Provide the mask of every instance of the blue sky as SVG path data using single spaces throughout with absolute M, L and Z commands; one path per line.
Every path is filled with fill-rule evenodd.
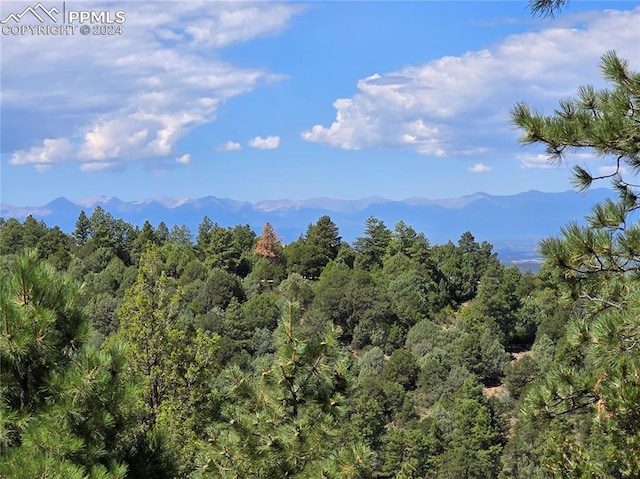
M 520 100 L 548 112 L 583 84 L 601 85 L 598 69 L 599 55 L 613 48 L 636 68 L 640 68 L 640 2 L 573 1 L 554 19 L 531 18 L 526 1 L 322 2 L 87 2 L 66 1 L 66 10 L 126 12 L 121 34 L 109 36 L 5 34 L 1 36 L 1 202 L 14 205 L 39 205 L 59 196 L 80 200 L 100 195 L 118 197 L 126 201 L 165 197 L 176 198 L 213 196 L 252 201 L 268 199 L 328 197 L 346 199 L 380 196 L 392 199 L 415 197 L 443 198 L 476 193 L 510 194 L 528 190 L 559 191 L 568 190 L 571 163 L 586 164 L 593 172 L 608 171 L 612 160 L 579 154 L 560 167 L 548 164 L 541 149 L 517 145 L 518 132 L 509 125 L 509 108 Z M 3 20 L 35 3 L 2 1 L 0 14 Z M 48 9 L 63 2 L 41 2 Z

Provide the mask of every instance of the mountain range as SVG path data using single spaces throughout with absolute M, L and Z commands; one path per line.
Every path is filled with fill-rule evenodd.
M 221 226 L 248 224 L 259 234 L 265 222 L 270 222 L 286 243 L 295 240 L 322 215 L 329 215 L 338 226 L 344 240 L 351 242 L 363 233 L 365 220 L 372 215 L 381 220 L 391 229 L 400 220 L 424 233 L 432 243 L 441 244 L 451 240 L 455 242 L 466 231 L 470 231 L 479 242 L 486 240 L 492 243 L 504 261 L 524 262 L 535 261 L 537 244 L 543 238 L 557 234 L 562 226 L 571 221 L 581 222 L 593 205 L 616 194 L 608 189 L 594 189 L 584 193 L 572 191 L 550 193 L 533 190 L 513 195 L 496 196 L 484 193 L 445 199 L 411 198 L 399 201 L 376 197 L 353 200 L 318 198 L 303 200 L 269 200 L 253 203 L 209 196 L 203 198 L 179 200 L 164 198 L 125 202 L 115 197 L 96 197 L 74 202 L 61 196 L 42 206 L 29 207 L 13 206 L 0 203 L 0 216 L 6 218 L 13 217 L 21 220 L 30 215 L 42 220 L 49 226 L 58 225 L 63 231 L 70 232 L 74 230 L 77 217 L 83 209 L 88 216 L 98 206 L 117 217 L 140 227 L 146 219 L 156 227 L 162 220 L 170 229 L 172 225 L 187 225 L 194 234 L 205 215 Z

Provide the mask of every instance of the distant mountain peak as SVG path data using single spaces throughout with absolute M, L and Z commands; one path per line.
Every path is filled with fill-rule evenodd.
M 81 200 L 75 202 L 76 204 L 84 207 L 89 208 L 93 207 L 99 204 L 108 204 L 116 197 L 99 195 L 100 196 L 95 196 L 91 197 Z
M 71 205 L 76 205 L 75 203 L 69 200 L 65 197 L 63 196 L 59 196 L 45 205 L 43 206 L 46 207 L 65 207 Z
M 0 204 L 0 217 L 23 220 L 29 215 L 44 220 L 49 226 L 56 225 L 66 232 L 73 231 L 79 213 L 84 209 L 89 216 L 98 205 L 115 217 L 140 227 L 146 220 L 156 227 L 162 221 L 168 226 L 185 224 L 194 233 L 205 216 L 222 227 L 248 223 L 255 231 L 260 231 L 265 222 L 270 222 L 286 241 L 293 241 L 321 216 L 328 215 L 338 226 L 344 241 L 351 241 L 362 234 L 366 219 L 373 215 L 391 228 L 400 220 L 422 232 L 433 242 L 440 244 L 450 240 L 456 241 L 464 231 L 471 231 L 476 238 L 495 244 L 507 241 L 526 242 L 532 252 L 538 240 L 557 233 L 563 225 L 570 221 L 581 221 L 594 204 L 608 197 L 615 197 L 615 192 L 607 189 L 594 189 L 583 194 L 572 191 L 549 193 L 532 190 L 512 195 L 492 195 L 485 192 L 445 199 L 411 198 L 404 200 L 392 200 L 377 196 L 360 199 L 344 200 L 320 197 L 303 200 L 285 199 L 267 200 L 253 203 L 212 196 L 176 200 L 168 197 L 125 202 L 113 196 L 96 196 L 75 203 L 61 196 L 42 206 L 22 207 Z

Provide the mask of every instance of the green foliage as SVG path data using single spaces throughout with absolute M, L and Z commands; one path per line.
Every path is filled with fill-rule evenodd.
M 456 364 L 460 364 L 476 375 L 478 379 L 487 382 L 496 382 L 503 376 L 503 368 L 510 358 L 500 340 L 500 332 L 489 324 L 469 327 L 464 326 L 457 331 L 461 332 L 452 345 L 453 360 Z
M 392 232 L 388 229 L 383 221 L 371 216 L 366 220 L 365 227 L 364 236 L 356 238 L 354 244 L 354 248 L 358 254 L 356 261 L 356 266 L 366 270 L 372 270 L 380 268 L 385 254 L 391 242 L 392 236 Z
M 23 223 L 22 242 L 23 246 L 27 248 L 35 248 L 47 231 L 47 228 L 44 222 L 36 220 L 33 216 L 29 215 Z
M 140 380 L 145 393 L 145 400 L 149 415 L 155 418 L 159 406 L 165 396 L 174 390 L 165 373 L 169 368 L 169 362 L 175 343 L 182 341 L 184 333 L 177 328 L 177 319 L 181 306 L 180 292 L 161 270 L 159 253 L 157 247 L 150 247 L 141 257 L 137 281 L 131 289 L 127 291 L 124 301 L 118 311 L 120 322 L 119 336 L 127 341 L 128 348 L 129 366 L 133 375 Z
M 192 242 L 193 236 L 189 228 L 185 225 L 177 226 L 179 225 L 173 225 L 169 233 L 169 240 L 173 243 L 180 246 L 190 246 Z
M 315 297 L 310 311 L 318 316 L 339 326 L 343 329 L 345 339 L 352 342 L 353 346 L 360 349 L 368 345 L 378 346 L 382 348 L 386 348 L 391 335 L 395 336 L 394 342 L 397 346 L 402 344 L 405 330 L 404 326 L 392 334 L 391 328 L 397 321 L 390 298 L 380 281 L 368 271 L 358 270 L 352 270 L 344 263 L 332 262 L 327 265 L 314 288 Z
M 385 436 L 383 448 L 384 459 L 379 476 L 383 478 L 405 479 L 437 478 L 436 472 L 439 456 L 444 450 L 444 442 L 441 432 L 434 420 L 425 420 L 419 429 L 408 429 L 394 428 Z
M 525 388 L 535 380 L 539 374 L 537 361 L 529 355 L 525 355 L 521 359 L 510 362 L 504 368 L 505 377 L 504 382 L 508 389 L 511 395 L 515 399 L 519 399 Z
M 219 268 L 229 273 L 237 274 L 244 277 L 249 273 L 250 266 L 248 258 L 253 249 L 256 236 L 248 225 L 224 228 L 212 222 L 209 218 L 205 217 L 198 230 L 196 249 L 207 267 Z
M 117 336 L 126 341 L 127 347 L 128 371 L 143 392 L 141 404 L 143 432 L 149 440 L 154 436 L 164 437 L 154 454 L 162 453 L 163 449 L 168 449 L 170 461 L 176 461 L 181 474 L 187 474 L 193 466 L 193 459 L 198 449 L 197 445 L 204 430 L 199 417 L 213 414 L 217 408 L 217 398 L 210 386 L 217 369 L 216 360 L 218 337 L 201 330 L 184 330 L 179 326 L 178 319 L 184 308 L 180 287 L 163 272 L 158 247 L 150 245 L 148 250 L 141 256 L 137 281 L 127 292 L 118 313 L 120 320 L 120 328 Z M 170 462 L 163 467 L 167 469 L 173 466 Z
M 273 287 L 278 285 L 286 276 L 286 272 L 284 262 L 284 256 L 280 255 L 270 259 L 258 255 L 254 261 L 252 270 L 248 277 L 259 283 L 259 291 L 268 291 L 273 289 Z
M 618 57 L 613 50 L 603 55 L 600 68 L 604 78 L 614 85 L 612 90 L 597 90 L 591 86 L 584 86 L 579 89 L 576 97 L 561 101 L 559 108 L 554 116 L 544 116 L 522 103 L 517 104 L 512 110 L 513 123 L 525 131 L 520 140 L 524 144 L 543 143 L 552 160 L 562 160 L 565 155 L 573 150 L 587 148 L 603 155 L 611 155 L 619 159 L 618 169 L 605 177 L 613 179 L 622 192 L 632 192 L 624 186 L 631 186 L 623 180 L 623 162 L 633 169 L 638 166 L 638 155 L 640 148 L 635 140 L 638 130 L 638 103 L 640 98 L 639 73 L 630 71 L 628 62 Z M 582 168 L 578 166 L 574 171 L 574 178 L 579 188 L 588 188 L 595 179 Z
M 499 339 L 502 344 L 508 345 L 514 334 L 518 311 L 520 307 L 520 300 L 517 291 L 521 275 L 516 267 L 506 268 L 499 263 L 488 267 L 480 278 L 476 297 L 469 303 L 467 314 L 481 322 L 493 325 L 501 333 Z
M 536 389 L 527 397 L 526 410 L 533 418 L 550 419 L 552 428 L 554 418 L 567 414 L 573 421 L 573 428 L 586 427 L 586 433 L 575 432 L 569 435 L 553 434 L 554 444 L 547 449 L 548 467 L 559 470 L 569 471 L 577 477 L 610 477 L 615 473 L 622 477 L 636 477 L 640 472 L 640 443 L 636 440 L 640 426 L 640 416 L 636 407 L 640 399 L 640 381 L 637 376 L 640 369 L 640 352 L 636 339 L 640 329 L 637 319 L 640 312 L 640 294 L 636 286 L 629 298 L 630 304 L 623 310 L 612 310 L 600 314 L 590 323 L 580 319 L 573 320 L 568 333 L 570 347 L 583 351 L 584 363 L 580 366 L 554 369 Z M 555 453 L 558 441 L 568 452 L 561 456 Z M 588 465 L 579 470 L 573 470 L 577 461 L 588 461 Z
M 388 419 L 381 403 L 373 397 L 372 397 L 363 394 L 350 398 L 350 407 L 351 413 L 348 423 L 349 436 L 351 440 L 360 440 L 370 447 L 379 447 L 383 436 Z
M 18 252 L 24 247 L 23 238 L 23 230 L 22 225 L 16 218 L 10 218 L 0 226 L 0 254 L 5 255 L 13 254 Z
M 428 271 L 426 267 L 402 253 L 399 253 L 384 260 L 383 274 L 387 280 L 387 288 L 392 300 L 394 309 L 400 320 L 407 328 L 415 324 L 420 320 L 430 316 L 443 308 L 445 304 L 438 286 L 435 281 L 437 274 L 435 270 Z
M 118 329 L 116 310 L 122 300 L 124 293 L 129 286 L 128 281 L 127 268 L 119 257 L 112 257 L 106 267 L 95 273 L 87 272 L 84 276 L 85 281 L 84 286 L 85 291 L 83 309 L 87 317 L 91 318 L 93 326 L 105 337 L 114 332 Z M 132 266 L 131 271 L 136 270 Z
M 430 244 L 424 233 L 417 233 L 413 227 L 408 225 L 403 221 L 399 221 L 394 227 L 392 234 L 391 240 L 388 247 L 388 253 L 391 257 L 397 254 L 401 254 L 420 264 L 426 264 L 429 259 L 429 254 Z
M 203 313 L 208 311 L 215 307 L 225 309 L 229 304 L 233 297 L 240 301 L 244 300 L 244 294 L 240 283 L 236 277 L 221 269 L 211 269 L 206 280 L 195 297 L 192 306 L 195 307 L 197 313 Z
M 433 248 L 433 260 L 437 265 L 444 281 L 449 291 L 449 295 L 453 297 L 454 301 L 459 304 L 472 299 L 476 294 L 479 282 L 486 269 L 491 265 L 496 265 L 498 262 L 496 254 L 492 252 L 492 245 L 486 242 L 478 244 L 471 232 L 465 232 L 460 238 L 457 246 L 450 242 L 444 245 Z
M 502 447 L 502 439 L 499 434 L 494 415 L 479 387 L 474 382 L 469 380 L 462 387 L 456 395 L 453 410 L 453 429 L 450 436 L 450 444 L 444 454 L 442 466 L 438 476 L 444 478 L 491 478 L 496 477 L 499 470 L 499 460 Z
M 42 387 L 53 369 L 66 367 L 71 360 L 71 356 L 87 339 L 88 327 L 78 306 L 80 287 L 68 278 L 58 276 L 50 265 L 38 261 L 33 251 L 17 259 L 8 273 L 3 275 L 0 285 L 1 298 L 2 328 L 3 332 L 1 345 L 3 389 L 3 398 L 11 407 L 20 410 L 41 407 L 47 399 Z
M 339 444 L 338 422 L 344 415 L 344 394 L 347 383 L 347 360 L 338 340 L 340 332 L 334 328 L 327 330 L 322 341 L 303 340 L 298 334 L 299 324 L 294 304 L 284 313 L 275 335 L 276 352 L 272 362 L 265 364 L 259 377 L 254 381 L 235 367 L 225 372 L 223 390 L 226 400 L 222 412 L 224 422 L 215 425 L 210 433 L 209 446 L 198 459 L 198 470 L 193 477 L 257 477 L 262 478 L 285 477 L 332 477 L 355 478 L 364 476 L 369 462 L 369 451 L 360 445 L 344 446 Z
M 137 231 L 135 239 L 132 244 L 132 249 L 131 253 L 133 258 L 138 259 L 144 250 L 148 248 L 149 243 L 158 246 L 161 244 L 154 228 L 148 220 L 145 220 L 142 228 Z
M 544 438 L 536 424 L 530 421 L 519 419 L 515 424 L 512 430 L 509 440 L 505 446 L 502 457 L 502 468 L 499 475 L 499 479 L 548 479 L 552 477 L 542 466 L 541 461 L 544 457 L 542 449 L 542 444 Z
M 616 301 L 624 292 L 623 273 L 634 273 L 637 269 L 635 258 L 640 250 L 640 237 L 638 225 L 630 221 L 629 214 L 638 208 L 637 188 L 625 178 L 627 169 L 634 175 L 640 165 L 640 145 L 637 141 L 640 129 L 640 73 L 630 71 L 627 62 L 611 51 L 602 56 L 601 69 L 604 78 L 612 84 L 611 90 L 596 90 L 590 86 L 581 87 L 576 97 L 561 102 L 559 110 L 552 116 L 545 116 L 524 104 L 517 104 L 512 111 L 513 123 L 525 131 L 520 139 L 523 144 L 543 143 L 552 161 L 561 161 L 570 152 L 581 149 L 589 149 L 599 155 L 610 157 L 617 163 L 613 173 L 596 178 L 581 167 L 574 168 L 574 182 L 579 189 L 587 189 L 598 179 L 608 178 L 619 195 L 619 202 L 608 201 L 596 206 L 584 227 L 571 223 L 562 230 L 560 238 L 551 238 L 543 242 L 541 249 L 548 260 L 559 267 L 579 291 L 590 296 L 598 294 L 600 301 Z
M 640 73 L 630 71 L 627 63 L 611 51 L 602 56 L 601 69 L 604 78 L 613 85 L 610 90 L 597 90 L 590 86 L 580 87 L 575 98 L 563 100 L 553 116 L 544 116 L 524 104 L 517 104 L 512 111 L 513 123 L 524 130 L 521 140 L 524 144 L 543 143 L 552 161 L 561 161 L 573 150 L 588 149 L 603 157 L 611 157 L 617 166 L 613 173 L 595 178 L 583 167 L 574 167 L 574 182 L 579 189 L 586 190 L 598 179 L 609 178 L 619 195 L 619 202 L 607 201 L 594 207 L 585 227 L 573 223 L 563 228 L 559 237 L 545 240 L 540 247 L 550 265 L 563 273 L 565 286 L 579 306 L 558 346 L 555 357 L 556 362 L 545 377 L 526 397 L 524 422 L 531 421 L 540 432 L 541 465 L 551 476 L 580 478 L 635 477 L 639 475 L 640 456 L 637 438 L 640 425 L 637 415 L 637 405 L 639 400 L 637 335 L 638 331 L 638 253 L 640 249 L 639 225 L 632 220 L 632 214 L 638 207 L 638 189 L 626 176 L 636 174 L 640 165 L 640 144 L 637 140 L 640 134 Z
M 134 390 L 123 379 L 124 355 L 119 345 L 100 351 L 93 349 L 88 342 L 90 331 L 78 304 L 80 289 L 72 280 L 55 272 L 52 267 L 39 261 L 33 252 L 18 258 L 0 280 L 0 315 L 2 319 L 2 333 L 0 337 L 0 373 L 2 396 L 0 404 L 0 448 L 2 452 L 0 476 L 22 478 L 38 477 L 123 478 L 128 467 L 120 462 L 125 454 L 118 435 L 126 429 L 126 409 L 136 398 Z
M 79 214 L 75 225 L 75 229 L 72 235 L 75 241 L 78 246 L 84 246 L 87 242 L 91 236 L 92 232 L 91 222 L 84 211 L 83 209 Z
M 309 281 L 299 274 L 297 273 L 291 273 L 287 278 L 280 283 L 277 289 L 278 292 L 286 301 L 299 303 L 304 311 L 311 303 L 313 298 L 313 292 Z
M 2 477 L 37 477 L 44 468 L 61 477 L 335 477 L 400 478 L 453 477 L 634 477 L 637 454 L 635 404 L 637 397 L 634 317 L 638 314 L 633 260 L 621 271 L 606 268 L 578 273 L 550 260 L 537 275 L 524 275 L 499 263 L 490 246 L 465 233 L 456 244 L 430 245 L 426 237 L 400 221 L 391 232 L 374 217 L 354 250 L 342 240 L 329 216 L 318 219 L 299 240 L 285 247 L 263 241 L 261 254 L 255 255 L 256 237 L 248 226 L 221 227 L 204 218 L 195 246 L 186 227 L 134 228 L 97 208 L 91 218 L 80 216 L 73 238 L 34 219 L 0 222 L 0 263 L 8 272 L 21 262 L 16 245 L 36 245 L 32 258 L 48 258 L 84 285 L 84 295 L 75 294 L 72 308 L 20 308 L 19 303 L 7 299 L 13 283 L 3 276 L 2 317 L 21 332 L 3 336 L 0 442 L 3 452 Z M 50 301 L 63 301 L 56 284 L 75 292 L 74 282 L 50 269 L 49 273 L 28 273 L 48 281 Z M 625 209 L 604 205 L 591 220 L 610 227 Z M 512 342 L 534 342 L 532 351 L 514 362 L 504 348 Z M 512 396 L 485 399 L 480 382 L 507 387 Z M 523 403 L 525 411 L 508 433 L 510 439 L 503 453 L 509 423 Z M 357 380 L 352 383 L 347 365 L 357 360 Z M 282 304 L 300 304 L 280 317 Z M 581 242 L 581 231 L 575 230 L 571 241 Z M 79 313 L 77 327 L 73 326 L 71 312 Z M 58 326 L 71 329 L 66 333 L 54 332 Z M 88 316 L 100 335 L 87 325 Z M 583 251 L 582 262 L 593 260 Z M 5 242 L 4 231 L 15 245 Z M 632 244 L 625 253 L 636 254 Z
M 325 266 L 331 261 L 336 259 L 342 243 L 338 228 L 328 215 L 319 218 L 316 224 L 310 224 L 304 237 L 286 247 L 286 252 L 288 271 L 299 273 L 306 278 L 317 279 Z
M 401 348 L 395 350 L 391 355 L 381 371 L 381 377 L 388 381 L 396 382 L 402 386 L 407 391 L 415 388 L 419 368 L 412 353 L 405 349 Z
M 433 352 L 443 342 L 442 339 L 443 334 L 439 326 L 431 321 L 425 319 L 413 326 L 408 332 L 406 340 L 406 348 L 410 350 L 414 355 L 416 357 L 421 358 Z
M 535 15 L 543 17 L 553 17 L 555 13 L 559 12 L 562 8 L 567 2 L 567 0 L 529 0 L 529 5 L 531 12 Z
M 358 361 L 357 365 L 359 372 L 359 379 L 366 378 L 373 378 L 378 376 L 384 367 L 385 361 L 384 353 L 380 347 L 372 347 L 362 354 Z

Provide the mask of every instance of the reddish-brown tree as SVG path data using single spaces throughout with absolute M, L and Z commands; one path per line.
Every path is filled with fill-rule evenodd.
M 272 225 L 268 222 L 264 226 L 262 234 L 258 240 L 255 252 L 256 254 L 264 257 L 273 262 L 281 253 L 282 249 L 282 241 L 279 235 L 274 230 Z

